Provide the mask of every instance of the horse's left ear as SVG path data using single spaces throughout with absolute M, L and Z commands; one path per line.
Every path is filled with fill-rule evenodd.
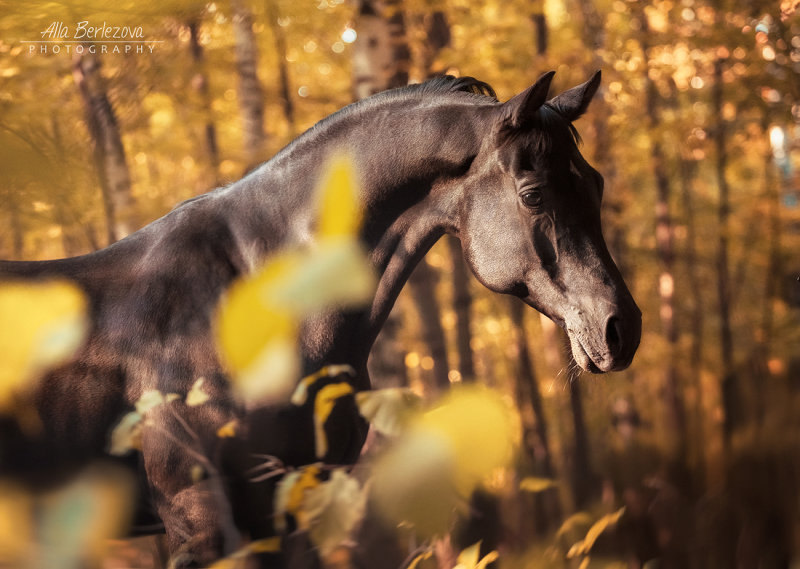
M 571 122 L 577 119 L 586 111 L 591 100 L 595 94 L 600 84 L 601 78 L 601 73 L 598 69 L 587 82 L 572 88 L 564 92 L 548 101 L 548 105 L 554 108 L 558 113 Z

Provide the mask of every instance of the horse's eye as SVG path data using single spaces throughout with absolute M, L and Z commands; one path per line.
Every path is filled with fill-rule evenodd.
M 531 190 L 529 189 L 520 194 L 520 198 L 524 205 L 529 208 L 534 209 L 541 207 L 543 200 L 541 192 L 537 190 Z

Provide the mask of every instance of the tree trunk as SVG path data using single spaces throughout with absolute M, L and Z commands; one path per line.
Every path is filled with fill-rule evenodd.
M 285 118 L 289 129 L 289 135 L 293 138 L 296 131 L 294 108 L 292 96 L 291 84 L 287 62 L 287 45 L 285 32 L 279 24 L 280 15 L 276 0 L 267 0 L 266 5 L 267 17 L 273 37 L 276 52 L 277 56 L 281 99 Z
M 451 33 L 449 24 L 445 13 L 438 10 L 424 16 L 425 21 L 424 23 L 427 39 L 421 47 L 422 66 L 426 77 L 432 77 L 441 74 L 442 70 L 434 68 L 436 60 L 441 50 L 450 44 L 451 38 Z
M 428 349 L 433 362 L 431 373 L 434 384 L 439 391 L 446 391 L 450 387 L 449 376 L 449 369 L 446 345 L 446 338 L 441 322 L 441 314 L 436 296 L 436 286 L 438 279 L 437 271 L 424 260 L 414 269 L 408 281 L 408 285 L 422 325 L 422 338 Z
M 531 19 L 534 29 L 534 33 L 536 49 L 537 56 L 546 56 L 548 45 L 548 30 L 544 6 L 544 0 L 533 0 L 532 5 Z
M 358 5 L 356 27 L 358 35 L 353 47 L 353 91 L 355 99 L 361 99 L 389 88 L 389 72 L 396 64 L 394 60 L 395 53 L 392 49 L 392 42 L 389 25 L 385 17 L 385 8 L 383 3 L 378 0 L 359 0 Z M 369 368 L 373 383 L 378 386 L 408 385 L 408 379 L 405 361 L 406 352 L 398 338 L 403 318 L 399 301 L 390 313 L 370 352 Z
M 650 133 L 650 160 L 656 187 L 655 211 L 656 217 L 656 251 L 660 266 L 659 287 L 660 308 L 659 313 L 663 334 L 669 350 L 665 356 L 663 390 L 667 405 L 671 428 L 673 434 L 677 461 L 683 462 L 686 456 L 687 434 L 685 411 L 681 393 L 680 379 L 677 368 L 678 332 L 675 317 L 674 291 L 675 287 L 672 219 L 670 201 L 671 187 L 663 144 L 658 131 L 662 116 L 662 101 L 654 82 L 649 75 L 651 57 L 650 34 L 647 18 L 642 9 L 639 13 L 639 20 L 641 24 L 641 44 L 645 59 L 645 105 Z
M 510 302 L 511 318 L 516 330 L 515 344 L 518 363 L 517 369 L 516 394 L 522 421 L 522 445 L 531 468 L 530 475 L 554 479 L 555 475 L 550 449 L 547 420 L 544 411 L 543 401 L 532 356 L 529 348 L 530 342 L 524 322 L 525 311 L 530 310 L 522 301 L 512 298 Z M 520 521 L 522 528 L 528 526 L 526 518 L 533 516 L 534 531 L 540 536 L 544 536 L 561 517 L 557 493 L 550 491 L 533 494 L 532 501 L 522 496 L 517 496 L 523 503 L 532 504 L 532 508 L 526 510 L 524 506 L 520 508 L 523 517 Z
M 100 61 L 85 49 L 83 54 L 76 54 L 73 60 L 73 76 L 84 103 L 85 118 L 93 146 L 93 157 L 101 188 L 107 223 L 108 238 L 109 244 L 131 233 L 136 227 L 135 215 L 130 176 L 118 125 L 100 70 Z
M 742 411 L 737 379 L 735 375 L 733 363 L 733 339 L 730 315 L 729 240 L 730 197 L 726 173 L 728 157 L 726 146 L 726 123 L 722 115 L 723 99 L 723 75 L 725 60 L 719 56 L 714 62 L 712 93 L 712 104 L 713 114 L 716 118 L 716 126 L 711 133 L 715 149 L 715 172 L 718 191 L 718 238 L 716 264 L 720 343 L 720 350 L 722 381 L 722 394 L 724 413 L 723 432 L 727 444 L 735 427 L 741 423 Z
M 585 508 L 593 497 L 598 493 L 598 479 L 591 466 L 590 455 L 590 446 L 583 405 L 579 374 L 575 373 L 578 368 L 572 357 L 568 338 L 552 321 L 543 315 L 539 315 L 542 326 L 546 360 L 556 376 L 566 375 L 565 380 L 568 384 L 573 434 L 573 443 L 570 454 L 564 462 L 569 465 L 569 479 L 575 508 L 580 509 Z
M 386 89 L 403 86 L 408 83 L 410 64 L 410 51 L 407 43 L 404 16 L 402 8 L 402 0 L 359 0 L 358 9 L 358 34 L 353 53 L 354 95 L 356 99 L 361 99 Z
M 371 350 L 368 365 L 369 374 L 375 388 L 400 387 L 406 387 L 409 383 L 405 360 L 406 352 L 398 337 L 402 323 L 401 312 L 397 310 L 392 310 L 381 330 Z
M 219 181 L 219 153 L 216 130 L 213 118 L 211 99 L 205 67 L 203 48 L 200 42 L 199 35 L 200 22 L 198 18 L 190 20 L 187 24 L 190 32 L 190 49 L 193 65 L 193 76 L 191 80 L 192 88 L 198 96 L 198 104 L 203 124 L 204 152 L 206 156 L 208 170 L 213 185 L 217 185 Z
M 472 296 L 470 290 L 470 277 L 468 268 L 458 239 L 447 235 L 446 240 L 448 245 L 453 266 L 452 278 L 453 288 L 453 306 L 456 319 L 455 331 L 460 375 L 462 381 L 471 382 L 475 380 L 474 354 L 472 349 L 471 316 Z
M 264 129 L 264 108 L 263 91 L 257 75 L 258 48 L 253 28 L 252 15 L 243 0 L 231 0 L 235 49 L 235 62 L 238 79 L 238 97 L 243 130 L 244 153 L 247 172 L 261 163 L 265 157 L 266 136 Z
M 20 210 L 18 203 L 14 197 L 7 200 L 7 209 L 9 216 L 9 224 L 11 232 L 12 248 L 11 246 L 12 260 L 22 260 L 24 255 L 24 234 L 22 226 Z
M 609 117 L 612 113 L 603 95 L 605 90 L 602 86 L 591 107 L 592 128 L 594 136 L 594 148 L 593 157 L 596 167 L 604 177 L 605 185 L 603 200 L 604 225 L 609 249 L 622 274 L 628 279 L 632 276 L 632 268 L 627 262 L 627 250 L 624 217 L 625 199 L 618 181 L 616 164 L 611 150 L 614 146 L 610 128 L 607 123 Z M 578 0 L 582 19 L 583 44 L 593 55 L 592 69 L 600 69 L 605 65 L 600 51 L 605 48 L 605 24 L 602 16 L 597 10 L 594 2 L 587 0 Z

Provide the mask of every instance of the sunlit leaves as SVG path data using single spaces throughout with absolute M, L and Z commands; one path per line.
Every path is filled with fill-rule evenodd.
M 37 378 L 44 370 L 59 365 L 72 356 L 84 340 L 87 328 L 86 310 L 87 306 L 85 295 L 76 285 L 66 281 L 48 281 L 50 282 L 6 283 L 0 284 L 0 353 L 4 355 L 0 369 L 0 411 L 8 411 L 13 405 L 14 400 L 28 383 Z
M 350 307 L 366 302 L 374 290 L 375 280 L 357 237 L 361 217 L 355 169 L 351 159 L 342 154 L 331 159 L 323 170 L 317 195 L 319 206 L 316 240 L 310 247 L 285 250 L 270 257 L 263 267 L 250 276 L 234 284 L 220 306 L 217 328 L 218 344 L 223 357 L 233 373 L 237 392 L 242 399 L 249 401 L 279 401 L 287 399 L 297 378 L 299 367 L 295 345 L 299 324 L 305 319 L 331 307 Z
M 507 465 L 512 456 L 512 425 L 510 409 L 498 395 L 484 388 L 463 387 L 454 390 L 436 407 L 412 420 L 406 434 L 376 463 L 372 483 L 373 492 L 378 508 L 389 519 L 411 523 L 420 533 L 430 535 L 447 531 L 455 510 L 464 506 L 472 491 L 497 468 Z

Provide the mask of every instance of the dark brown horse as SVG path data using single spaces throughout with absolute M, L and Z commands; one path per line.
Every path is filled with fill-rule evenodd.
M 252 453 L 274 454 L 290 465 L 315 461 L 311 411 L 307 407 L 243 410 L 234 400 L 211 335 L 212 316 L 222 294 L 236 278 L 248 274 L 276 249 L 313 241 L 313 189 L 326 156 L 343 148 L 358 160 L 365 220 L 360 235 L 380 280 L 372 304 L 362 310 L 330 313 L 305 323 L 300 341 L 305 370 L 311 372 L 329 363 L 349 364 L 358 372 L 350 381 L 358 391 L 371 387 L 365 365 L 371 345 L 411 271 L 439 237 L 448 232 L 460 238 L 466 259 L 478 279 L 493 291 L 517 296 L 561 325 L 569 334 L 574 358 L 583 369 L 598 373 L 628 367 L 640 340 L 641 315 L 608 252 L 601 232 L 600 211 L 604 179 L 580 155 L 572 122 L 585 111 L 598 86 L 600 76 L 548 100 L 552 71 L 506 103 L 498 102 L 490 86 L 474 79 L 448 77 L 370 97 L 325 119 L 241 181 L 183 203 L 167 215 L 110 247 L 86 256 L 43 262 L 0 262 L 0 278 L 7 280 L 65 277 L 76 282 L 89 296 L 92 326 L 88 340 L 73 361 L 49 373 L 37 388 L 36 403 L 45 428 L 38 437 L 25 437 L 11 420 L 0 420 L 0 474 L 43 480 L 104 455 L 110 430 L 147 388 L 185 394 L 202 375 L 212 402 L 194 408 L 178 403 L 152 416 L 159 429 L 144 429 L 141 452 L 131 458 L 143 479 L 143 503 L 152 505 L 152 522 L 163 521 L 171 551 L 184 551 L 183 566 L 205 564 L 238 546 L 234 525 L 253 538 L 271 534 L 270 489 L 246 483 L 242 474 Z M 364 440 L 365 426 L 351 400 L 342 400 L 326 424 L 330 448 L 324 460 L 340 464 L 354 461 Z M 198 435 L 202 451 L 223 475 L 194 484 L 189 472 L 197 460 L 163 433 L 186 440 L 186 424 Z M 216 430 L 235 417 L 250 428 L 234 450 L 221 448 Z M 219 507 L 219 487 L 230 497 L 230 507 Z

